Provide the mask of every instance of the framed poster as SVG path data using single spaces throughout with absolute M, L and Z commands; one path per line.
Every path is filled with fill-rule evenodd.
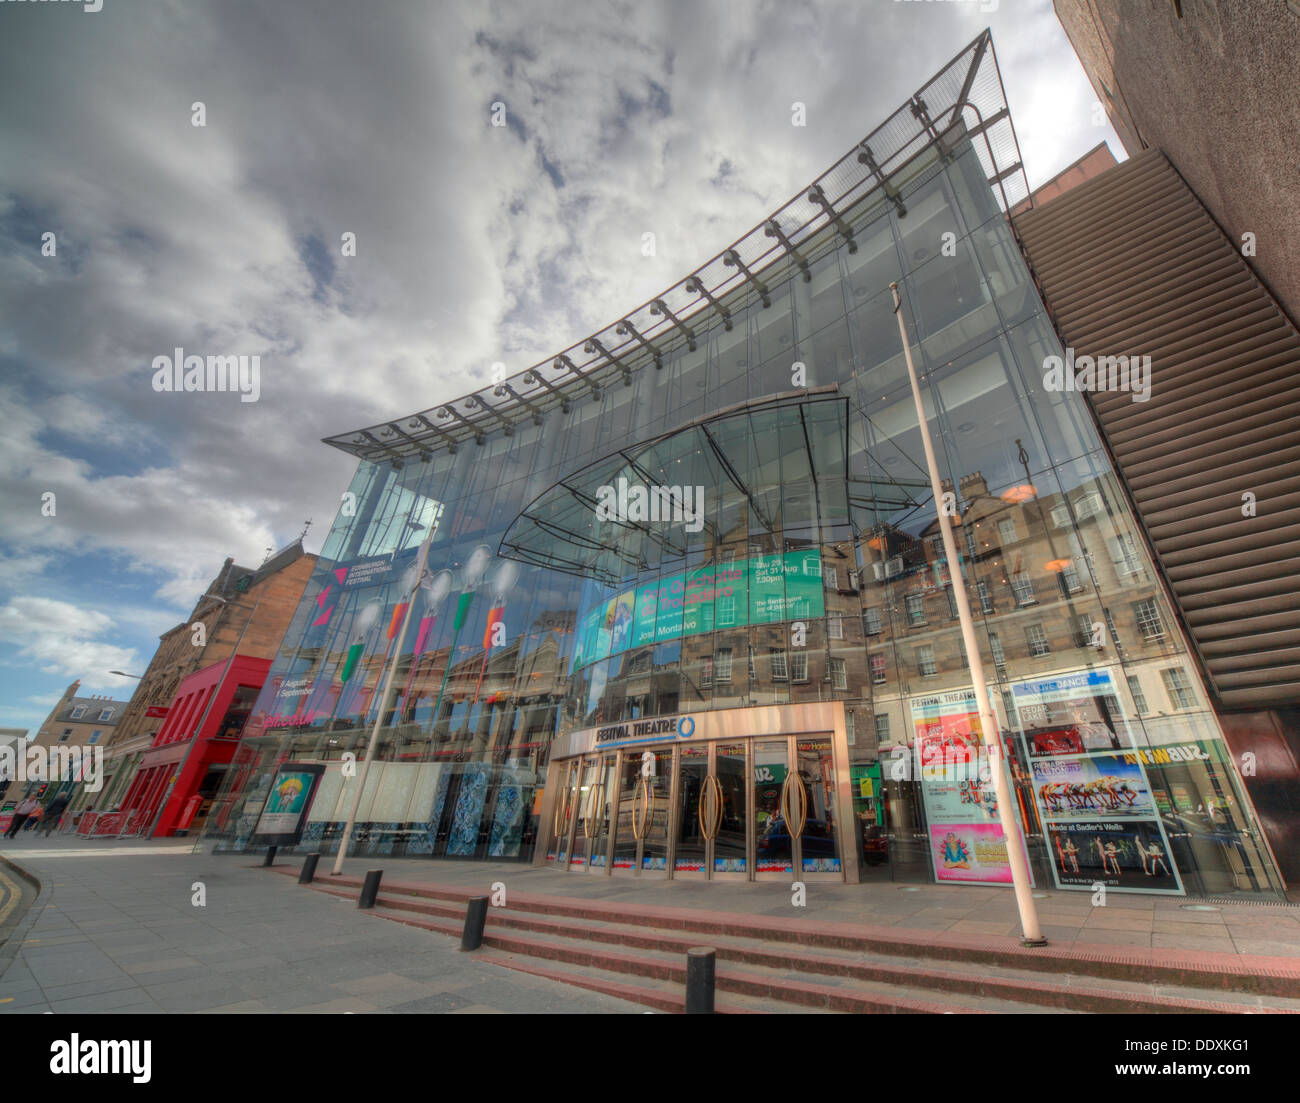
M 278 769 L 272 781 L 266 802 L 258 819 L 249 842 L 249 846 L 295 846 L 301 841 L 308 813 L 325 768 L 324 764 L 296 763 L 284 763 Z

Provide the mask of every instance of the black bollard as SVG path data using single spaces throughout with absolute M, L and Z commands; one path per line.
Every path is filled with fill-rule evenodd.
M 320 852 L 315 852 L 306 856 L 298 882 L 300 884 L 309 884 L 313 882 L 317 865 L 321 856 Z
M 359 909 L 368 909 L 374 907 L 383 870 L 376 869 L 367 871 L 360 895 L 358 905 Z
M 480 948 L 482 944 L 485 924 L 490 899 L 486 896 L 472 897 L 467 903 L 467 908 L 461 946 L 461 951 L 474 951 Z
M 270 846 L 267 850 L 262 867 L 268 867 L 272 866 L 278 850 L 278 846 Z
M 692 948 L 687 952 L 685 1012 L 689 1014 L 714 1014 L 716 970 L 716 951 L 711 948 Z

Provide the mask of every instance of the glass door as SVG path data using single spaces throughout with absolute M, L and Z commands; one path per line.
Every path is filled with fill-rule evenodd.
M 754 877 L 759 880 L 790 879 L 794 873 L 794 844 L 786 818 L 791 777 L 788 738 L 753 740 L 754 828 L 756 837 Z M 802 820 L 796 820 L 795 828 L 802 829 Z
M 836 819 L 835 775 L 831 741 L 827 738 L 798 738 L 797 743 L 797 768 L 791 776 L 791 783 L 787 790 L 787 801 L 790 807 L 789 823 L 797 826 L 802 812 L 802 828 L 794 832 L 797 869 L 803 879 L 842 880 L 842 868 Z
M 552 846 L 548 850 L 548 861 L 553 860 L 558 867 L 567 868 L 573 833 L 580 775 L 581 760 L 573 760 L 565 765 L 564 779 L 555 804 L 552 826 L 553 833 Z M 550 858 L 553 850 L 554 858 Z
M 615 791 L 617 758 L 615 754 L 602 756 L 599 762 L 595 785 L 589 801 L 588 828 L 591 832 L 587 867 L 590 871 L 608 874 L 609 870 L 609 844 L 611 840 L 611 816 Z
M 748 763 L 748 742 L 738 742 L 729 744 L 715 744 L 713 750 L 714 757 L 712 775 L 717 811 L 710 824 L 717 823 L 711 834 L 711 875 L 714 879 L 747 880 L 753 867 L 752 845 L 754 834 L 750 828 L 751 791 L 753 778 Z
M 678 773 L 676 789 L 673 872 L 674 878 L 701 879 L 708 877 L 709 840 L 716 829 L 720 810 L 715 791 L 715 782 L 709 767 L 710 746 L 706 744 L 682 745 L 678 749 Z
M 600 813 L 593 802 L 598 794 L 598 779 L 600 768 L 600 758 L 593 757 L 583 760 L 574 811 L 575 827 L 569 862 L 571 868 L 585 868 L 589 860 L 592 841 L 597 828 Z
M 640 858 L 640 871 L 643 875 L 668 876 L 669 823 L 671 812 L 674 754 L 672 749 L 664 750 L 647 750 L 640 755 L 640 794 L 635 806 L 634 827 L 639 828 L 641 849 Z
M 612 867 L 614 873 L 632 873 L 639 869 L 641 852 L 640 841 L 641 829 L 636 820 L 641 786 L 641 760 L 638 754 L 624 752 L 620 758 L 617 773 L 615 827 Z

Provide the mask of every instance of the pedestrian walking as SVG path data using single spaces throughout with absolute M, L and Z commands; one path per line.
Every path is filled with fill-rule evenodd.
M 15 837 L 18 831 L 23 827 L 33 814 L 39 811 L 41 803 L 34 797 L 29 797 L 16 806 L 11 824 L 4 837 L 9 838 Z
M 48 837 L 58 826 L 62 816 L 69 802 L 69 797 L 67 793 L 61 792 L 55 796 L 45 808 L 41 823 L 36 830 Z

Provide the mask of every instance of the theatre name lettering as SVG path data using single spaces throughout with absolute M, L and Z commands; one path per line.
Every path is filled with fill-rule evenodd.
M 632 739 L 638 739 L 675 731 L 677 726 L 677 718 L 668 718 L 608 726 L 597 729 L 595 740 L 596 744 Z

